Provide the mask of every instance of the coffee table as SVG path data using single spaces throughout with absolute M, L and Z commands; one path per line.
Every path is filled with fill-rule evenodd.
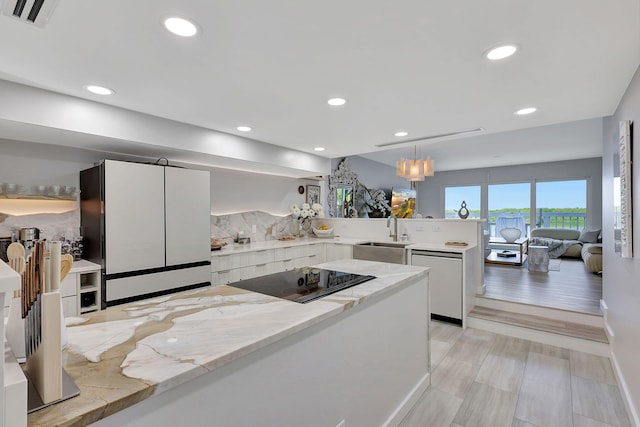
M 505 247 L 514 247 L 515 256 L 511 257 L 501 257 L 497 255 L 501 250 L 492 249 L 491 253 L 485 260 L 486 263 L 522 266 L 527 257 L 528 247 L 529 241 L 528 237 L 525 237 L 518 239 L 514 242 L 506 242 L 505 239 L 497 237 L 489 239 L 489 245 L 497 245 Z

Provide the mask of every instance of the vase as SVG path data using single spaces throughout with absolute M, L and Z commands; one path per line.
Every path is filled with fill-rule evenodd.
M 298 238 L 302 238 L 306 235 L 310 233 L 311 229 L 311 219 L 309 218 L 302 218 L 298 220 Z

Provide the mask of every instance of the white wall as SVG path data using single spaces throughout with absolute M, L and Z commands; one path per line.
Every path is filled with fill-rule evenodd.
M 188 163 L 221 168 L 251 171 L 294 177 L 305 177 L 329 173 L 330 160 L 316 155 L 260 142 L 254 140 L 95 102 L 6 81 L 0 80 L 0 134 L 1 138 L 79 148 L 87 148 L 108 152 L 143 155 L 154 157 L 168 157 Z
M 603 131 L 603 256 L 603 299 L 608 308 L 606 320 L 610 329 L 614 335 L 611 340 L 612 358 L 617 369 L 623 391 L 632 407 L 632 415 L 636 425 L 640 425 L 640 366 L 639 362 L 640 348 L 640 191 L 640 148 L 636 131 L 633 143 L 633 230 L 634 258 L 624 259 L 615 253 L 614 247 L 613 190 L 612 192 L 614 147 L 618 142 L 618 124 L 620 120 L 633 120 L 637 129 L 640 119 L 640 68 L 627 90 L 614 116 L 605 119 Z
M 28 188 L 34 185 L 79 185 L 79 171 L 93 166 L 94 163 L 106 158 L 147 162 L 157 160 L 149 158 L 119 155 L 95 151 L 36 143 L 0 140 L 0 181 L 21 184 Z M 298 195 L 298 185 L 318 185 L 317 181 L 244 172 L 227 169 L 209 168 L 201 166 L 181 164 L 188 167 L 210 171 L 212 183 L 211 205 L 213 214 L 221 214 L 253 210 L 259 210 L 278 215 L 289 214 L 289 208 L 292 203 L 302 203 L 306 201 L 306 194 Z M 0 214 L 6 204 L 11 202 L 0 200 Z M 322 201 L 326 200 L 326 191 L 322 192 Z
M 410 184 L 406 180 L 396 176 L 395 169 L 387 165 L 358 156 L 351 156 L 349 159 L 353 171 L 357 173 L 360 183 L 369 189 L 382 189 L 390 192 L 393 187 L 410 188 Z M 334 159 L 333 168 L 335 169 L 340 159 Z

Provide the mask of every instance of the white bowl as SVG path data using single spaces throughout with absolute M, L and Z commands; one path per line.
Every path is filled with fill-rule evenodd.
M 331 236 L 333 233 L 333 228 L 330 228 L 325 230 L 313 228 L 313 231 L 316 236 Z
M 508 227 L 500 230 L 500 233 L 507 243 L 513 243 L 518 239 L 520 238 L 521 234 L 521 230 L 517 228 L 512 227 Z

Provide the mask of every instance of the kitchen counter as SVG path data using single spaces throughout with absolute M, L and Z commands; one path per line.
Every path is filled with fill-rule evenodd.
M 101 269 L 101 265 L 82 259 L 73 262 L 72 267 L 68 273 L 80 273 L 94 271 Z
M 306 238 L 291 240 L 273 240 L 257 242 L 253 242 L 248 244 L 230 244 L 223 247 L 219 250 L 215 250 L 211 252 L 212 256 L 223 255 L 229 254 L 273 249 L 306 245 L 327 243 L 353 245 L 373 241 L 381 241 L 372 239 L 349 237 L 343 237 L 323 238 L 310 237 Z M 383 242 L 396 243 L 407 243 L 406 249 L 412 249 L 431 250 L 460 253 L 463 253 L 476 247 L 475 243 L 467 246 L 458 246 L 446 245 L 442 243 L 406 242 L 392 242 L 390 239 Z
M 300 238 L 292 240 L 271 240 L 248 243 L 249 244 L 240 244 L 234 243 L 224 246 L 220 249 L 211 251 L 212 256 L 255 251 L 274 249 L 307 245 L 312 244 L 332 243 L 353 245 L 367 240 L 356 238 L 340 238 L 342 237 L 324 238 L 308 237 L 306 238 Z
M 67 328 L 68 346 L 63 353 L 64 368 L 82 390 L 79 396 L 29 415 L 28 426 L 86 425 L 107 417 L 98 425 L 111 425 L 108 417 L 132 406 L 139 406 L 147 400 L 166 395 L 178 387 L 182 390 L 206 375 L 230 369 L 260 351 L 267 351 L 278 343 L 293 340 L 298 336 L 336 322 L 351 311 L 365 310 L 361 306 L 377 306 L 373 302 L 389 299 L 406 288 L 419 288 L 411 284 L 426 282 L 426 270 L 420 267 L 355 260 L 344 260 L 321 264 L 316 267 L 376 275 L 375 279 L 307 304 L 300 304 L 224 285 L 179 293 L 111 308 L 83 316 L 87 321 Z M 423 376 L 420 389 L 413 385 L 409 389 L 424 390 L 428 384 L 428 362 L 420 348 L 409 348 L 411 352 L 422 353 L 417 362 Z M 418 331 L 409 345 L 415 345 L 415 336 L 428 336 L 428 321 L 423 323 L 407 318 L 407 337 L 414 322 L 427 329 Z M 421 307 L 415 309 L 428 312 L 426 283 Z M 306 240 L 286 242 L 288 246 L 300 242 L 308 244 Z M 409 377 L 414 381 L 416 372 Z M 417 344 L 424 347 L 429 342 Z M 113 426 L 121 422 L 116 419 Z M 414 297 L 407 300 L 421 300 Z

